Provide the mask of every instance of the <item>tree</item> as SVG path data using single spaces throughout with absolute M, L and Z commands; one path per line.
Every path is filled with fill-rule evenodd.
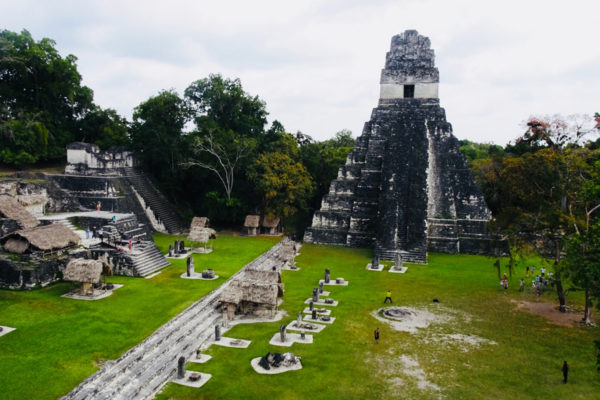
M 129 128 L 127 120 L 119 115 L 114 109 L 103 109 L 98 106 L 94 106 L 92 110 L 82 119 L 82 141 L 96 144 L 103 150 L 116 146 L 131 146 L 131 141 L 129 137 Z
M 67 144 L 81 138 L 80 122 L 91 109 L 93 94 L 89 88 L 81 85 L 81 76 L 77 70 L 75 56 L 69 55 L 63 59 L 55 48 L 55 42 L 47 38 L 36 42 L 25 29 L 19 34 L 4 29 L 0 35 L 0 162 L 11 164 L 34 163 L 40 160 L 56 160 L 64 158 Z
M 210 130 L 204 135 L 195 138 L 192 151 L 194 158 L 182 163 L 183 166 L 188 167 L 195 166 L 206 169 L 212 172 L 216 175 L 223 186 L 228 201 L 231 197 L 235 179 L 235 174 L 243 158 L 247 157 L 254 146 L 254 142 L 252 139 L 243 137 L 230 130 L 226 131 L 221 131 L 215 128 L 214 130 Z
M 581 197 L 581 169 L 576 168 L 581 144 L 585 133 L 580 124 L 569 124 L 555 119 L 548 123 L 538 119 L 531 119 L 527 124 L 526 133 L 515 142 L 522 153 L 515 157 L 504 157 L 501 168 L 493 170 L 494 186 L 497 191 L 495 197 L 497 201 L 495 214 L 491 226 L 503 233 L 511 247 L 511 261 L 515 258 L 515 254 L 532 246 L 542 257 L 553 261 L 555 284 L 561 311 L 565 310 L 566 299 L 562 280 L 566 273 L 560 262 L 562 257 L 562 240 L 574 229 L 574 219 L 581 215 L 585 207 Z
M 180 160 L 182 130 L 189 117 L 189 113 L 183 100 L 174 90 L 164 91 L 140 104 L 134 109 L 131 135 L 133 147 L 141 152 L 142 160 L 149 171 L 164 181 L 173 177 Z
M 185 91 L 185 97 L 194 113 L 197 129 L 201 131 L 206 124 L 215 124 L 223 131 L 232 131 L 242 136 L 257 137 L 263 134 L 267 114 L 264 102 L 257 96 L 252 96 L 243 91 L 240 79 L 224 79 L 220 74 L 212 74 L 207 78 L 201 79 L 191 84 Z
M 262 194 L 263 206 L 268 215 L 275 216 L 288 217 L 294 215 L 297 211 L 302 210 L 307 208 L 309 198 L 313 190 L 313 186 L 310 175 L 303 165 L 285 154 L 275 152 L 260 155 L 250 172 L 250 177 Z

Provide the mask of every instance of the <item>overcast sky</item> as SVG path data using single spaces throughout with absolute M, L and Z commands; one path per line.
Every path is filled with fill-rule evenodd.
M 289 132 L 301 131 L 320 140 L 331 137 L 340 129 L 350 129 L 356 138 L 378 101 L 380 73 L 393 35 L 411 28 L 430 38 L 440 73 L 440 102 L 458 138 L 504 145 L 524 131 L 521 123 L 531 115 L 567 114 L 600 112 L 600 51 L 598 29 L 600 2 L 572 0 L 521 1 L 409 0 L 199 1 L 128 1 L 0 0 L 0 28 L 14 31 L 29 30 L 36 41 L 44 37 L 54 39 L 61 55 L 75 54 L 84 84 L 94 90 L 95 102 L 104 108 L 113 108 L 129 119 L 135 106 L 164 89 L 174 89 L 180 93 L 192 82 L 214 73 L 241 80 L 245 91 L 266 101 L 270 121 L 278 119 Z

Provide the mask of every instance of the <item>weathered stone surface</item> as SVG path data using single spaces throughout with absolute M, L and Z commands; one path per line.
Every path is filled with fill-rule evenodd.
M 490 241 L 486 231 L 486 224 L 491 215 L 467 165 L 437 97 L 438 71 L 434 64 L 434 54 L 428 38 L 421 36 L 415 31 L 408 31 L 394 37 L 381 76 L 381 94 L 378 107 L 374 109 L 345 165 L 339 169 L 338 176 L 331 184 L 329 191 L 322 201 L 321 209 L 314 214 L 311 228 L 306 230 L 304 242 L 364 247 L 374 246 L 376 255 L 381 259 L 395 260 L 398 254 L 404 261 L 426 263 L 428 250 L 449 253 L 484 253 L 489 250 Z

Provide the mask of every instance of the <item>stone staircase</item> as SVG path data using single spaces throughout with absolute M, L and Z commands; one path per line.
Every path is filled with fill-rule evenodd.
M 163 224 L 169 234 L 177 234 L 182 232 L 186 227 L 182 220 L 173 207 L 144 174 L 132 168 L 123 168 L 122 171 L 124 177 L 142 198 L 150 208 L 159 222 Z
M 427 262 L 427 254 L 420 249 L 415 251 L 396 250 L 386 249 L 376 244 L 375 248 L 375 252 L 381 260 L 386 260 L 395 261 L 398 253 L 400 254 L 403 262 L 426 264 Z
M 131 265 L 136 275 L 142 277 L 147 276 L 169 265 L 170 263 L 159 250 L 152 241 L 143 241 L 139 243 L 136 243 L 134 251 L 128 254 Z
M 82 400 L 86 399 L 109 400 L 137 400 L 150 399 L 175 375 L 178 358 L 182 356 L 188 359 L 200 345 L 210 339 L 214 332 L 214 326 L 221 322 L 222 316 L 217 307 L 221 294 L 233 280 L 247 268 L 270 270 L 282 267 L 283 263 L 295 256 L 294 242 L 285 239 L 234 274 L 229 280 L 200 300 L 196 302 L 162 326 L 141 343 L 126 352 L 117 361 L 108 361 L 97 371 L 61 399 L 66 400 Z

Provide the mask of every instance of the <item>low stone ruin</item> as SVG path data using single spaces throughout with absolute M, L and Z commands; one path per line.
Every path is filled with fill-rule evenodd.
M 295 366 L 299 364 L 301 365 L 301 361 L 300 357 L 296 356 L 292 353 L 288 352 L 283 354 L 275 352 L 273 353 L 269 352 L 269 353 L 260 359 L 258 365 L 264 369 L 269 370 L 273 368 L 281 368 L 279 367 L 289 368 Z

